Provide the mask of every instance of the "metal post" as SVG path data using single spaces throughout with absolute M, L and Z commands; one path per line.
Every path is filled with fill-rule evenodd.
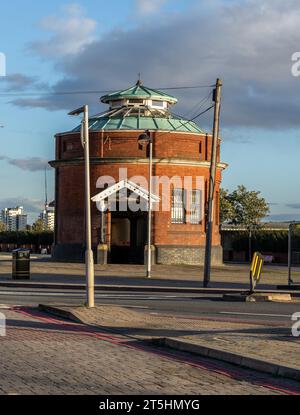
M 153 149 L 153 141 L 151 137 L 148 138 L 150 138 L 149 143 L 149 191 L 148 212 L 148 250 L 147 255 L 148 253 L 147 260 L 147 278 L 151 278 L 152 256 L 152 202 L 151 198 L 152 192 L 152 171 Z
M 252 257 L 252 230 L 253 229 L 249 228 L 249 247 L 248 245 L 249 251 L 248 251 L 249 253 L 249 262 L 251 265 Z
M 219 133 L 220 116 L 222 83 L 220 79 L 217 79 L 215 92 L 214 97 L 215 104 L 214 119 L 211 156 L 210 174 L 209 187 L 209 194 L 207 212 L 206 244 L 205 253 L 204 276 L 204 280 L 203 285 L 206 289 L 210 283 L 211 265 L 212 238 L 213 226 L 213 206 L 215 187 L 215 182 L 217 166 L 217 153 Z
M 91 227 L 91 217 L 90 176 L 90 165 L 89 142 L 89 116 L 88 107 L 86 104 L 84 107 L 84 147 L 85 169 L 85 203 L 86 225 L 86 245 L 85 260 L 86 272 L 87 298 L 86 304 L 89 308 L 93 308 L 95 304 L 94 303 L 94 261 L 92 248 Z
M 106 241 L 105 240 L 105 212 L 103 211 L 101 211 L 101 221 L 100 238 L 100 244 L 103 245 L 104 245 Z
M 288 237 L 288 284 L 289 286 L 293 284 L 292 275 L 292 248 L 292 229 L 293 225 L 292 222 L 289 226 Z

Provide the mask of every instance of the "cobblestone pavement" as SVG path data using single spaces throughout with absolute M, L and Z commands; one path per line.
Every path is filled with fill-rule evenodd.
M 269 376 L 246 370 L 238 369 L 232 366 L 179 353 L 168 353 L 160 349 L 154 349 L 140 344 L 125 337 L 94 330 L 84 325 L 66 322 L 48 317 L 32 309 L 22 309 L 18 310 L 1 310 L 7 317 L 7 336 L 0 338 L 1 365 L 0 370 L 0 394 L 197 394 L 269 394 L 300 393 L 300 387 L 296 382 L 274 379 Z

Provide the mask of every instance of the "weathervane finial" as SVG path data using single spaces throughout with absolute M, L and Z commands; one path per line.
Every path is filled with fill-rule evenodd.
M 142 85 L 141 77 L 141 73 L 139 71 L 138 76 L 138 80 L 136 84 L 138 86 Z

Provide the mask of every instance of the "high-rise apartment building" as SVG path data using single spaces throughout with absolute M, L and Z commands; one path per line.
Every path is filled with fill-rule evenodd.
M 44 225 L 44 229 L 49 230 L 54 230 L 55 220 L 55 213 L 54 209 L 51 205 L 46 204 L 44 209 L 41 213 L 39 217 L 39 219 L 43 221 Z
M 1 222 L 5 225 L 5 229 L 8 231 L 21 231 L 26 230 L 27 224 L 27 216 L 24 212 L 24 208 L 20 206 L 21 207 L 11 208 L 5 208 L 1 211 L 0 212 L 0 222 Z

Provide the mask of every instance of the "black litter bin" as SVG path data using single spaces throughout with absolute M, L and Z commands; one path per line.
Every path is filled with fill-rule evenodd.
M 12 252 L 12 279 L 17 280 L 29 280 L 30 278 L 30 250 L 26 249 L 17 249 Z

